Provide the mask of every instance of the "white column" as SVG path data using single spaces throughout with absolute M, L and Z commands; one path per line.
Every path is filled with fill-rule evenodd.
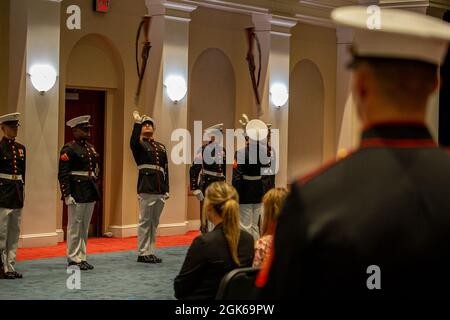
M 16 0 L 11 2 L 11 12 L 13 17 L 19 17 L 11 20 L 11 33 L 17 30 L 26 30 L 26 37 L 17 37 L 11 35 L 11 56 L 20 57 L 26 57 L 23 61 L 17 60 L 17 65 L 10 65 L 18 73 L 10 75 L 15 79 L 10 86 L 12 97 L 10 108 L 22 113 L 18 141 L 24 144 L 27 150 L 27 161 L 25 197 L 25 206 L 23 211 L 22 228 L 20 244 L 23 247 L 57 245 L 56 222 L 56 205 L 59 194 L 57 180 L 58 152 L 58 80 L 51 90 L 42 95 L 31 85 L 30 77 L 25 75 L 34 64 L 49 64 L 58 72 L 59 66 L 60 32 L 60 2 L 45 0 Z
M 351 55 L 349 51 L 349 46 L 352 44 L 353 34 L 351 30 L 343 27 L 339 27 L 336 29 L 337 41 L 337 61 L 336 84 L 336 142 L 337 140 L 336 153 L 337 153 L 341 150 L 348 150 L 353 148 L 358 144 L 359 134 L 359 125 L 356 111 L 351 94 L 351 70 L 347 69 L 347 65 L 351 60 Z
M 172 131 L 179 128 L 187 128 L 187 105 L 188 99 L 187 95 L 181 100 L 175 103 L 168 98 L 164 85 L 166 80 L 169 76 L 181 76 L 188 85 L 188 65 L 189 31 L 190 13 L 197 7 L 164 1 L 148 1 L 147 5 L 152 16 L 151 38 L 155 45 L 161 47 L 151 54 L 150 72 L 148 76 L 149 81 L 146 85 L 146 96 L 145 109 L 150 111 L 156 122 L 156 138 L 166 145 L 169 160 L 170 192 L 171 197 L 166 203 L 161 219 L 161 224 L 159 230 L 160 235 L 182 234 L 188 230 L 186 218 L 187 210 L 187 187 L 188 183 L 185 164 L 176 164 L 170 159 L 172 150 L 178 142 L 171 142 Z M 155 90 L 154 94 L 148 90 Z
M 288 126 L 289 100 L 283 106 L 277 106 L 272 103 L 270 91 L 274 84 L 281 84 L 289 91 L 290 65 L 290 29 L 296 25 L 295 21 L 284 20 L 272 18 L 271 21 L 270 44 L 269 73 L 269 80 L 268 91 L 265 98 L 268 100 L 268 105 L 266 121 L 272 124 L 272 129 L 278 129 L 279 136 L 278 143 L 275 142 L 276 135 L 272 135 L 272 145 L 277 151 L 279 168 L 276 177 L 276 187 L 287 187 L 288 137 Z

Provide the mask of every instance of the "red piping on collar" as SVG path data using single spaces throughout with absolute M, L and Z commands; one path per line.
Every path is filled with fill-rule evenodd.
M 380 147 L 403 148 L 436 148 L 437 146 L 434 140 L 430 139 L 394 139 L 372 138 L 368 138 L 361 141 L 360 148 Z
M 381 126 L 418 126 L 427 127 L 425 123 L 422 121 L 415 121 L 411 120 L 407 121 L 408 120 L 402 121 L 397 120 L 394 120 L 390 121 L 380 121 L 370 122 L 363 126 L 363 131 L 367 130 L 374 127 Z

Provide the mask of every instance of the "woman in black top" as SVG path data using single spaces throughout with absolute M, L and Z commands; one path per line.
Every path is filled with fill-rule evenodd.
M 222 278 L 228 272 L 239 267 L 251 267 L 254 254 L 254 241 L 252 236 L 239 228 L 239 199 L 235 188 L 224 182 L 216 182 L 207 187 L 204 207 L 209 221 L 216 225 L 213 231 L 198 236 L 193 242 L 189 249 L 181 270 L 174 282 L 175 295 L 176 299 L 214 299 Z

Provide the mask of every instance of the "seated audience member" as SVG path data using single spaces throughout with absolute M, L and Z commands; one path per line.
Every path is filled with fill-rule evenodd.
M 200 235 L 195 239 L 190 247 L 180 272 L 174 281 L 175 297 L 179 299 L 214 299 L 220 283 L 225 274 L 238 267 L 251 267 L 254 254 L 254 241 L 252 236 L 245 231 L 240 229 L 239 222 L 239 199 L 235 188 L 224 182 L 216 182 L 207 187 L 205 198 L 204 209 L 208 219 L 215 225 L 213 231 Z
M 271 249 L 275 224 L 288 193 L 287 189 L 281 188 L 273 188 L 266 193 L 263 198 L 263 211 L 264 213 L 262 222 L 261 233 L 262 237 L 255 242 L 255 255 L 253 263 L 253 267 L 261 267 L 263 264 Z

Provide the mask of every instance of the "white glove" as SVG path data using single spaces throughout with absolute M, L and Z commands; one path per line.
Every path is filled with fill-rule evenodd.
M 77 203 L 74 198 L 70 195 L 66 197 L 65 198 L 65 204 L 68 205 L 76 205 Z
M 140 116 L 138 111 L 134 111 L 133 114 L 134 119 L 136 123 L 141 123 L 142 121 L 142 117 Z
M 201 190 L 197 189 L 198 190 L 194 190 L 193 193 L 197 198 L 199 201 L 203 201 L 204 200 L 204 196 Z

